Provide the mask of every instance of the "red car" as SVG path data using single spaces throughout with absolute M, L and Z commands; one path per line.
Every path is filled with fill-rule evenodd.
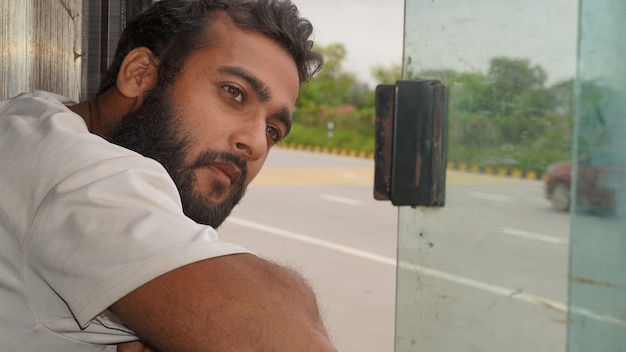
M 579 160 L 578 165 L 576 186 L 576 196 L 577 208 L 581 210 L 604 211 L 613 210 L 617 204 L 615 195 L 626 179 L 623 154 L 626 149 L 604 149 Z M 550 165 L 547 171 L 545 181 L 545 195 L 551 202 L 554 210 L 567 211 L 570 207 L 572 191 L 572 162 L 561 162 Z
M 560 162 L 549 166 L 547 170 L 544 186 L 545 195 L 550 201 L 554 209 L 560 211 L 568 211 L 570 207 L 571 172 L 572 166 L 571 162 Z

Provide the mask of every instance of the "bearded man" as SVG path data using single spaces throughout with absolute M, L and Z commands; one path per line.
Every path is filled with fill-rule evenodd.
M 289 0 L 161 0 L 126 26 L 113 62 L 95 98 L 75 104 L 54 94 L 36 91 L 0 103 L 0 273 L 0 351 L 106 351 L 123 350 L 178 351 L 335 351 L 325 331 L 312 290 L 296 272 L 261 259 L 242 247 L 220 240 L 215 231 L 242 197 L 247 186 L 261 168 L 272 146 L 287 135 L 300 87 L 321 67 L 321 57 L 312 50 L 311 25 Z

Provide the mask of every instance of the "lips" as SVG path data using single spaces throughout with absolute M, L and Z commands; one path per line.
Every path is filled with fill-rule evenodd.
M 242 174 L 241 170 L 236 166 L 230 163 L 212 163 L 206 166 L 215 172 L 217 179 L 221 179 L 225 183 L 230 184 L 234 184 L 238 181 Z

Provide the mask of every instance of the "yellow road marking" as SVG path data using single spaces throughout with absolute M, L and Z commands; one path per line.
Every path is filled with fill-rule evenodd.
M 356 167 L 352 168 L 346 167 L 340 168 L 264 168 L 251 184 L 255 186 L 294 186 L 337 185 L 369 185 L 373 186 L 374 178 L 374 172 L 373 168 Z M 448 184 L 488 184 L 519 183 L 524 181 L 522 179 L 503 176 L 472 173 L 464 172 L 453 170 L 448 170 L 446 176 Z

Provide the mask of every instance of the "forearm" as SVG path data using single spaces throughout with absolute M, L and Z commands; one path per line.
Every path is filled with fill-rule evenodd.
M 239 254 L 211 259 L 188 265 L 161 276 L 141 287 L 114 304 L 111 308 L 121 319 L 143 339 L 149 342 L 162 352 L 173 351 L 179 352 L 220 351 L 335 351 L 330 343 L 322 322 L 314 295 L 305 281 L 292 271 L 248 254 Z

